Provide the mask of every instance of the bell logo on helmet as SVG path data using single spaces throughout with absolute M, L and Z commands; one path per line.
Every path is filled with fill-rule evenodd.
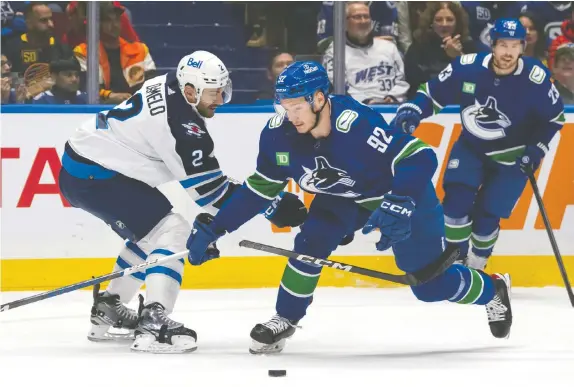
M 193 67 L 199 69 L 200 69 L 203 63 L 204 62 L 200 60 L 196 61 L 195 62 L 193 58 L 190 58 L 187 63 L 188 66 Z
M 314 72 L 318 70 L 318 66 L 316 66 L 310 67 L 309 65 L 305 64 L 303 67 L 303 71 L 306 75 L 307 74 Z

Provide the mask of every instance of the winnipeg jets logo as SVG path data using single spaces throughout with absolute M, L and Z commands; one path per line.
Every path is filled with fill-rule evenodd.
M 201 129 L 198 125 L 193 122 L 190 122 L 186 124 L 182 124 L 183 127 L 187 129 L 186 133 L 189 135 L 195 136 L 199 138 L 204 134 L 205 134 L 205 131 Z
M 283 83 L 286 77 L 285 75 L 282 75 L 278 76 L 278 83 Z
M 489 96 L 485 104 L 481 105 L 475 98 L 475 104 L 467 107 L 461 113 L 464 128 L 477 137 L 486 140 L 494 140 L 506 137 L 505 129 L 511 125 L 510 119 L 502 112 L 497 108 L 497 100 L 493 97 Z
M 299 180 L 300 187 L 309 192 L 328 194 L 350 198 L 361 196 L 349 190 L 349 188 L 354 186 L 356 182 L 348 175 L 346 171 L 331 166 L 325 157 L 319 156 L 315 158 L 315 169 L 312 170 L 303 166 L 305 173 Z

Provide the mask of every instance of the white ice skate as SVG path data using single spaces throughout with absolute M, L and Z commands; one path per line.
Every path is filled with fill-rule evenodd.
M 135 340 L 130 349 L 136 352 L 161 353 L 170 354 L 194 352 L 197 348 L 197 336 L 195 331 L 187 328 L 182 324 L 171 319 L 166 315 L 164 307 L 160 304 L 156 302 L 144 307 L 140 305 L 140 320 L 135 331 Z
M 93 291 L 94 303 L 91 310 L 90 320 L 92 325 L 87 337 L 89 341 L 99 342 L 122 341 L 134 341 L 134 330 L 137 326 L 138 316 L 135 311 L 126 307 L 120 300 L 119 295 L 109 294 L 107 292 L 99 293 L 100 285 L 96 284 Z

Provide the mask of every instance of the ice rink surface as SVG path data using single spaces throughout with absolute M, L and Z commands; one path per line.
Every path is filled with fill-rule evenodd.
M 86 340 L 92 292 L 80 291 L 0 313 L 0 386 L 111 386 L 201 387 L 218 386 L 312 386 L 320 387 L 343 386 L 458 386 L 511 387 L 534 386 L 574 386 L 574 308 L 570 307 L 564 288 L 533 289 L 517 288 L 513 290 L 514 325 L 509 340 L 497 340 L 491 336 L 484 307 L 443 303 L 425 304 L 416 300 L 407 288 L 391 289 L 319 288 L 308 314 L 300 323 L 303 327 L 289 340 L 283 354 L 272 356 L 253 356 L 248 353 L 249 333 L 255 323 L 266 321 L 274 312 L 276 289 L 196 291 L 182 291 L 173 317 L 198 332 L 198 351 L 183 355 L 160 355 L 131 353 L 128 345 L 115 343 L 93 343 Z M 1 294 L 2 303 L 27 296 L 32 293 L 10 292 Z M 287 377 L 271 378 L 266 374 L 269 369 L 287 369 Z

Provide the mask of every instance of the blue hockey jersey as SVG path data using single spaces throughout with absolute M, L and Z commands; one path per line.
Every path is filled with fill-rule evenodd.
M 547 152 L 549 142 L 565 122 L 563 103 L 546 67 L 538 59 L 527 57 L 520 58 L 515 73 L 505 76 L 497 76 L 491 68 L 492 54 L 482 53 L 464 55 L 457 58 L 436 77 L 420 87 L 414 100 L 405 105 L 418 109 L 424 118 L 439 112 L 444 106 L 459 104 L 463 131 L 459 141 L 464 141 L 479 152 L 486 154 L 499 163 L 512 165 L 517 157 L 521 155 L 527 145 L 535 145 Z
M 326 138 L 316 139 L 308 134 L 299 134 L 294 126 L 281 113 L 271 118 L 261 134 L 256 172 L 246 180 L 241 190 L 233 195 L 216 217 L 217 225 L 230 233 L 259 212 L 284 188 L 289 179 L 293 179 L 304 190 L 313 194 L 337 196 L 347 198 L 370 210 L 376 209 L 382 200 L 382 196 L 390 191 L 394 194 L 412 197 L 418 206 L 436 206 L 438 202 L 431 180 L 437 167 L 437 160 L 434 151 L 419 139 L 390 129 L 380 114 L 348 96 L 333 96 L 329 98 L 331 105 L 331 132 Z

